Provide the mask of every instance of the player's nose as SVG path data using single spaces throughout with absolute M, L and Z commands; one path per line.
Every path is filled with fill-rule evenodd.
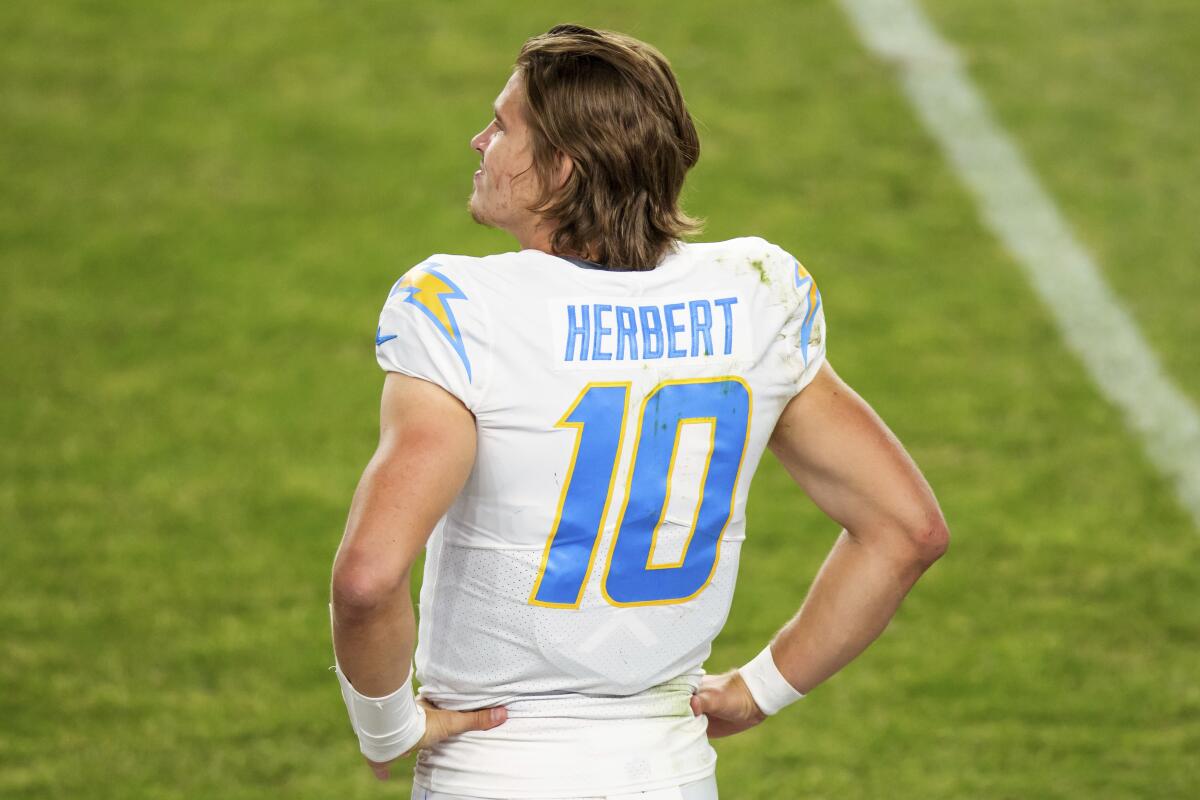
M 478 133 L 470 140 L 469 144 L 472 149 L 478 152 L 482 155 L 485 149 L 489 137 L 490 125 Z

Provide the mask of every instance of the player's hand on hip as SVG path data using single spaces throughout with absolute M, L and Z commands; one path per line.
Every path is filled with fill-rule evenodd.
M 761 723 L 767 717 L 756 704 L 747 685 L 736 669 L 719 675 L 703 677 L 698 692 L 691 698 L 691 708 L 695 715 L 706 715 L 708 719 L 707 735 L 710 739 L 733 735 Z
M 388 762 L 376 762 L 366 759 L 378 780 L 387 780 L 390 776 L 390 766 L 397 761 L 414 754 L 420 750 L 437 744 L 452 736 L 471 731 L 489 730 L 505 722 L 507 718 L 507 710 L 502 707 L 480 709 L 473 711 L 452 711 L 440 709 L 423 699 L 416 700 L 425 710 L 426 728 L 423 736 L 414 747 L 396 759 Z

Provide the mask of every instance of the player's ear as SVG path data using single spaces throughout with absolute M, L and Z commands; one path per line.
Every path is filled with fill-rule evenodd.
M 557 157 L 558 162 L 555 191 L 561 190 L 565 186 L 573 171 L 574 167 L 573 159 L 567 154 L 558 150 Z

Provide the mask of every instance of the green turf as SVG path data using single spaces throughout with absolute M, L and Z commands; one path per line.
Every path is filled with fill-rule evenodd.
M 1115 292 L 1132 312 L 1171 374 L 1196 403 L 1200 403 L 1200 269 L 1200 239 L 1193 230 L 1200 213 L 1200 195 L 1193 187 L 1200 170 L 1200 83 L 1195 80 L 1200 4 L 1183 0 L 1159 0 L 1151 3 L 1081 2 L 1074 0 L 1006 0 L 1000 3 L 928 0 L 931 13 L 946 35 L 966 49 L 969 67 L 1008 130 L 1016 136 L 1087 248 L 1093 253 Z
M 406 779 L 381 791 L 360 764 L 331 674 L 326 605 L 328 570 L 356 478 L 373 446 L 380 377 L 370 347 L 377 311 L 394 277 L 435 250 L 481 254 L 510 247 L 505 236 L 470 225 L 463 208 L 476 157 L 468 148 L 523 37 L 564 19 L 623 29 L 657 43 L 672 59 L 701 128 L 705 153 L 688 189 L 688 209 L 709 219 L 709 238 L 759 233 L 793 250 L 817 276 L 828 312 L 832 362 L 873 402 L 913 451 L 940 495 L 956 537 L 949 556 L 921 583 L 886 636 L 858 662 L 766 727 L 719 744 L 722 798 L 1190 797 L 1197 790 L 1200 743 L 1200 536 L 1059 339 L 1016 267 L 977 222 L 967 197 L 906 105 L 887 67 L 868 58 L 832 2 L 693 2 L 686 11 L 648 3 L 503 5 L 364 3 L 160 4 L 82 1 L 0 6 L 0 287 L 3 581 L 0 585 L 0 797 L 211 798 L 406 796 Z M 1195 11 L 1171 0 L 1127 4 L 937 3 L 932 8 L 1094 252 L 1179 381 L 1198 398 L 1194 214 L 1194 83 L 1200 52 L 1182 38 Z M 718 671 L 750 657 L 794 608 L 836 531 L 765 461 L 752 499 L 742 587 L 708 667 Z

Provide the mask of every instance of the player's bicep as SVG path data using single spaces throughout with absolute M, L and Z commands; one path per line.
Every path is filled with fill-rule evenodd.
M 458 399 L 434 383 L 396 373 L 387 374 L 381 404 L 381 430 L 379 446 L 364 471 L 352 505 L 338 560 L 343 568 L 369 571 L 379 582 L 403 581 L 439 519 L 444 515 L 467 480 L 475 459 L 476 433 L 474 417 Z
M 912 533 L 941 518 L 933 494 L 914 462 L 882 420 L 858 394 L 840 379 L 829 364 L 823 364 L 812 382 L 790 402 L 779 419 L 769 446 L 798 484 L 825 513 L 852 532 L 896 528 Z

